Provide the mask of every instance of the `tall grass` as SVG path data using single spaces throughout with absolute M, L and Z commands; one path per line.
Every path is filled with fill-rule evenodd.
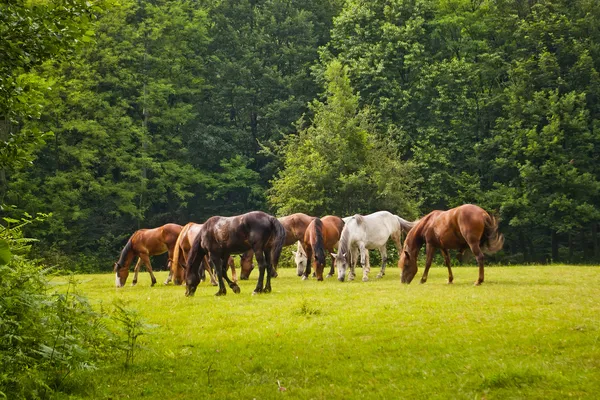
M 96 305 L 124 301 L 146 321 L 158 327 L 138 340 L 145 350 L 136 353 L 135 363 L 127 369 L 122 362 L 105 365 L 93 373 L 78 372 L 95 381 L 79 396 L 101 398 L 197 399 L 204 398 L 259 399 L 284 397 L 303 399 L 402 398 L 419 399 L 592 398 L 600 392 L 600 267 L 539 266 L 534 267 L 492 267 L 486 269 L 486 281 L 480 288 L 472 285 L 477 275 L 476 267 L 454 268 L 455 284 L 446 285 L 446 268 L 432 268 L 427 284 L 400 285 L 398 269 L 390 268 L 384 279 L 367 282 L 301 281 L 292 269 L 281 269 L 271 294 L 251 296 L 257 275 L 239 283 L 243 292 L 237 295 L 229 291 L 225 297 L 214 297 L 215 288 L 203 283 L 193 298 L 185 298 L 183 287 L 163 286 L 151 288 L 149 276 L 143 274 L 135 287 L 115 288 L 113 275 L 79 275 L 79 287 Z

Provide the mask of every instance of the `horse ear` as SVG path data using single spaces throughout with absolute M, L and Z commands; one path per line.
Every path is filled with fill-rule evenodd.
M 335 258 L 337 258 L 339 256 L 335 253 L 331 253 L 331 255 Z

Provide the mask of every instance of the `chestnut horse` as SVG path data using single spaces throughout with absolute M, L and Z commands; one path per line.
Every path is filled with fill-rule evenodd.
M 306 267 L 301 263 L 298 264 L 297 269 L 298 276 L 302 276 L 303 280 L 308 279 L 311 267 L 311 263 L 314 258 L 315 264 L 315 269 L 317 280 L 323 281 L 323 272 L 326 262 L 325 250 L 332 254 L 339 241 L 344 225 L 344 221 L 340 218 L 336 216 L 326 216 L 322 218 L 314 218 L 307 228 L 302 241 L 302 247 L 306 256 Z M 332 255 L 332 265 L 328 277 L 334 275 L 334 259 Z
M 134 269 L 134 277 L 132 285 L 137 283 L 138 272 L 143 261 L 152 279 L 151 287 L 156 284 L 156 279 L 153 272 L 149 257 L 162 254 L 168 251 L 168 268 L 172 263 L 174 250 L 177 239 L 182 229 L 181 225 L 169 223 L 160 227 L 152 229 L 141 229 L 135 232 L 130 238 L 121 252 L 119 260 L 114 264 L 113 269 L 116 275 L 115 280 L 116 286 L 120 287 L 124 286 L 129 274 L 129 267 L 134 257 L 138 256 L 139 258 Z
M 455 249 L 461 253 L 469 247 L 476 258 L 479 268 L 479 276 L 474 285 L 480 285 L 484 280 L 484 253 L 493 254 L 502 248 L 504 241 L 503 235 L 498 233 L 498 220 L 477 205 L 467 204 L 446 211 L 435 210 L 417 221 L 406 237 L 398 265 L 402 268 L 401 282 L 409 284 L 417 273 L 417 257 L 421 247 L 426 244 L 426 262 L 421 284 L 426 282 L 429 269 L 431 265 L 436 248 L 439 248 L 444 258 L 449 273 L 448 280 L 449 285 L 454 281 L 450 263 L 449 249 Z
M 226 295 L 226 290 L 223 279 L 227 281 L 231 289 L 236 293 L 240 292 L 239 286 L 228 278 L 224 264 L 231 254 L 242 253 L 248 250 L 253 250 L 259 266 L 259 277 L 254 293 L 271 292 L 271 276 L 272 268 L 277 266 L 286 236 L 285 229 L 281 223 L 274 217 L 261 211 L 254 211 L 239 216 L 227 217 L 214 216 L 208 219 L 202 226 L 192 245 L 188 256 L 186 282 L 187 282 L 186 296 L 193 296 L 200 281 L 199 267 L 202 259 L 208 254 L 218 276 L 219 290 L 216 295 Z M 266 271 L 266 284 L 263 288 L 265 273 Z
M 176 242 L 173 258 L 179 260 L 179 263 L 171 263 L 172 270 L 165 284 L 169 282 L 172 276 L 175 285 L 181 285 L 185 278 L 185 266 L 187 262 L 189 250 L 202 225 L 191 222 L 184 226 Z M 249 251 L 241 255 L 240 265 L 244 268 L 252 270 L 253 268 L 252 262 L 253 252 Z M 209 273 L 211 283 L 214 287 L 218 284 L 209 262 L 208 255 L 203 262 L 204 270 Z M 237 276 L 234 259 L 230 257 L 227 264 L 231 269 L 233 281 L 237 281 Z
M 279 218 L 278 219 L 284 227 L 286 232 L 286 237 L 284 246 L 288 246 L 293 244 L 298 241 L 302 241 L 307 227 L 314 218 L 302 213 L 297 213 Z M 242 262 L 241 268 L 240 279 L 244 280 L 248 279 L 253 267 L 252 263 Z M 277 272 L 274 271 L 273 277 L 277 277 Z

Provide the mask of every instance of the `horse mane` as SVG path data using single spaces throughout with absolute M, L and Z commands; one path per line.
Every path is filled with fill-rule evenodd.
M 122 250 L 120 256 L 119 261 L 118 259 L 117 264 L 119 267 L 123 267 L 128 253 L 131 251 L 133 246 L 132 239 L 135 234 L 130 237 L 128 241 Z
M 338 255 L 342 255 L 349 264 L 350 262 L 350 250 L 349 252 L 350 235 L 349 222 L 352 220 L 349 220 L 344 227 L 341 234 L 338 247 Z
M 315 233 L 315 242 L 310 244 L 313 248 L 314 255 L 318 262 L 324 265 L 326 261 L 325 256 L 324 245 L 323 232 L 322 234 L 323 224 L 321 219 L 317 217 L 314 221 Z

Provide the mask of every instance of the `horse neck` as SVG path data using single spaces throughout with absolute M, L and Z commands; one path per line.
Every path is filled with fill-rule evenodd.
M 423 245 L 425 241 L 424 233 L 426 225 L 425 221 L 420 221 L 424 223 L 419 223 L 414 226 L 407 235 L 405 241 L 404 248 L 410 253 L 415 253 L 419 251 Z

